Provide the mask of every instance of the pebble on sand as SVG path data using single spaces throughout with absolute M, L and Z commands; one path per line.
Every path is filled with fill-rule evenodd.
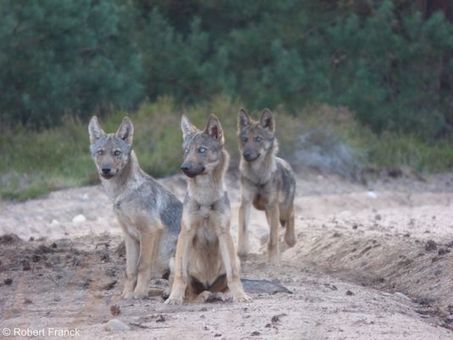
M 86 221 L 86 217 L 84 215 L 80 214 L 78 215 L 76 215 L 72 220 L 73 223 L 78 224 L 82 223 Z
M 111 319 L 104 325 L 104 329 L 108 331 L 124 331 L 132 329 L 126 324 L 118 319 Z

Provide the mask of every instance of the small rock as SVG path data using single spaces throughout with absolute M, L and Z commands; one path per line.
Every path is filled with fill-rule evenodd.
M 250 334 L 253 336 L 258 336 L 262 334 L 258 331 L 254 331 Z
M 432 240 L 428 240 L 425 245 L 425 250 L 428 251 L 432 251 L 437 249 L 437 244 L 436 242 Z
M 355 294 L 351 291 L 349 289 L 348 291 L 347 289 L 346 294 L 347 296 L 351 296 Z
M 121 314 L 121 310 L 119 306 L 117 305 L 113 305 L 111 306 L 110 307 L 110 311 L 113 316 L 117 316 Z
M 104 329 L 108 331 L 124 331 L 132 329 L 128 326 L 128 325 L 121 321 L 117 319 L 111 319 L 104 325 Z
M 32 300 L 31 300 L 27 298 L 24 299 L 24 304 L 32 304 Z
M 57 226 L 61 223 L 57 220 L 55 219 L 52 219 L 52 221 L 50 223 L 51 226 Z
M 277 315 L 272 316 L 271 321 L 272 323 L 276 323 L 280 321 L 280 318 L 287 315 L 288 314 L 282 313 Z
M 77 224 L 78 224 L 82 223 L 86 221 L 86 217 L 84 215 L 80 214 L 78 215 L 77 215 L 72 219 L 72 223 Z
M 27 260 L 22 260 L 21 263 L 23 268 L 21 268 L 25 271 L 29 271 L 31 268 L 30 262 Z
M 156 319 L 156 322 L 165 322 L 166 320 L 164 316 L 163 315 L 159 315 Z
M 383 217 L 379 214 L 376 214 L 375 216 L 375 220 L 381 220 L 382 218 Z
M 368 197 L 372 198 L 374 198 L 372 199 L 377 198 L 378 195 L 373 191 L 368 191 L 367 193 Z
M 324 284 L 325 287 L 331 289 L 331 290 L 336 291 L 338 288 L 334 285 L 329 283 L 325 283 L 327 284 Z
M 13 281 L 11 278 L 8 278 L 4 280 L 4 284 L 7 285 L 11 285 Z
M 440 256 L 444 255 L 451 252 L 449 251 L 451 250 L 444 248 L 440 248 L 438 251 L 438 255 Z

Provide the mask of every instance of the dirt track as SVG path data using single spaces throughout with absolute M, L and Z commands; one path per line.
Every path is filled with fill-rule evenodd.
M 78 329 L 81 338 L 133 338 L 208 339 L 271 338 L 294 339 L 453 339 L 453 176 L 436 176 L 424 182 L 408 178 L 390 179 L 363 186 L 346 182 L 334 177 L 309 174 L 298 179 L 297 222 L 298 244 L 283 252 L 283 265 L 277 268 L 267 267 L 262 254 L 268 231 L 263 214 L 257 212 L 252 215 L 252 244 L 254 253 L 243 265 L 243 278 L 278 280 L 293 293 L 253 294 L 254 301 L 250 305 L 216 302 L 198 305 L 166 306 L 158 296 L 143 301 L 123 301 L 119 299 L 124 269 L 124 257 L 115 250 L 120 242 L 120 231 L 113 217 L 109 202 L 99 186 L 54 192 L 47 198 L 16 204 L 0 203 L 0 234 L 15 233 L 20 239 L 4 237 L 0 238 L 0 328 L 42 330 L 48 335 L 51 328 Z M 234 210 L 232 229 L 236 237 L 238 194 L 237 181 L 232 180 L 229 188 Z M 184 181 L 179 177 L 164 180 L 180 197 L 184 191 Z M 131 329 L 123 331 L 105 329 L 107 321 L 117 318 Z M 153 286 L 165 287 L 166 281 L 154 281 Z

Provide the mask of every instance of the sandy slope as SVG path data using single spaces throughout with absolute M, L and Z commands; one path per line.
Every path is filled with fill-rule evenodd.
M 439 176 L 422 183 L 409 178 L 377 182 L 364 186 L 343 181 L 335 177 L 307 174 L 298 179 L 297 218 L 298 245 L 283 252 L 283 264 L 277 268 L 266 266 L 264 251 L 268 231 L 263 213 L 253 213 L 251 226 L 253 255 L 243 264 L 243 276 L 249 278 L 278 280 L 294 293 L 254 294 L 253 304 L 237 304 L 216 302 L 199 305 L 165 306 L 159 296 L 141 301 L 123 301 L 118 298 L 122 286 L 124 258 L 115 250 L 120 241 L 120 232 L 106 197 L 98 186 L 54 192 L 46 198 L 17 204 L 5 203 L 0 204 L 0 235 L 13 232 L 23 240 L 0 238 L 0 328 L 43 329 L 48 336 L 48 327 L 80 330 L 81 338 L 203 338 L 236 339 L 240 338 L 327 339 L 453 339 L 453 192 L 451 176 Z M 231 176 L 229 188 L 233 209 L 232 230 L 236 237 L 239 191 L 235 179 Z M 116 317 L 131 328 L 125 331 L 105 331 L 106 322 Z M 184 182 L 179 176 L 164 180 L 180 197 L 184 192 Z M 114 304 L 120 308 L 120 314 L 113 317 L 111 309 Z M 156 281 L 153 286 L 165 287 L 166 281 Z

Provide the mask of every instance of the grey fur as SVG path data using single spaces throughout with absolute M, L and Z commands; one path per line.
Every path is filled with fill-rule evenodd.
M 249 301 L 250 299 L 244 292 L 240 279 L 240 263 L 235 251 L 234 245 L 230 232 L 230 224 L 231 208 L 224 182 L 224 176 L 228 165 L 229 157 L 224 147 L 224 140 L 223 131 L 217 117 L 211 116 L 204 131 L 200 131 L 191 124 L 184 115 L 181 121 L 181 127 L 184 139 L 184 158 L 181 168 L 188 177 L 188 190 L 184 201 L 184 205 L 181 231 L 178 240 L 173 274 L 174 279 L 170 296 L 166 302 L 170 304 L 181 304 L 186 298 L 204 302 L 211 292 L 222 293 L 229 288 L 235 301 Z
M 238 128 L 239 146 L 242 156 L 240 162 L 241 204 L 239 212 L 238 243 L 239 255 L 246 256 L 248 252 L 248 237 L 247 230 L 251 204 L 258 210 L 264 210 L 271 230 L 268 246 L 269 257 L 270 263 L 279 264 L 279 231 L 278 224 L 286 226 L 285 239 L 289 246 L 293 246 L 296 241 L 294 231 L 294 201 L 296 186 L 295 177 L 290 165 L 284 160 L 276 156 L 278 149 L 278 142 L 275 136 L 275 122 L 271 111 L 267 109 L 264 110 L 259 121 L 251 119 L 244 109 L 240 110 L 238 120 Z
M 182 204 L 171 192 L 141 169 L 136 156 L 132 149 L 133 131 L 132 122 L 126 117 L 115 134 L 106 134 L 100 127 L 96 117 L 92 117 L 89 126 L 90 142 L 90 151 L 99 173 L 102 184 L 113 204 L 114 211 L 123 230 L 126 246 L 126 271 L 127 279 L 123 294 L 124 298 L 134 297 L 139 298 L 147 295 L 147 284 L 152 275 L 160 276 L 170 268 L 170 261 L 175 251 L 177 237 L 179 233 L 182 213 Z

